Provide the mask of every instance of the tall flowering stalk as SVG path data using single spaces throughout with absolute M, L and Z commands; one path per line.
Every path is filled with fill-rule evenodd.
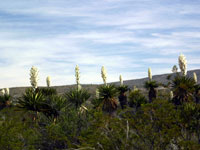
M 179 61 L 178 59 L 179 63 L 179 67 L 183 75 L 186 76 L 187 74 L 187 62 L 186 58 L 182 53 L 179 57 Z
M 80 80 L 80 76 L 79 67 L 80 66 L 76 65 L 75 70 L 75 74 L 77 86 L 77 89 L 80 90 L 81 89 Z
M 36 89 L 38 85 L 38 79 L 39 81 L 38 77 L 38 74 L 39 72 L 37 68 L 33 66 L 32 67 L 30 71 L 30 82 L 33 88 Z
M 119 76 L 120 84 L 122 87 L 123 83 L 122 75 Z
M 49 77 L 48 75 L 46 79 L 47 87 L 50 87 L 51 81 L 50 75 Z
M 149 81 L 152 81 L 152 75 L 151 68 L 148 68 L 148 73 Z
M 196 84 L 198 82 L 196 73 L 194 72 L 193 73 L 193 77 Z
M 5 95 L 5 89 L 2 89 L 1 91 L 2 95 Z
M 99 91 L 100 90 L 96 89 L 96 98 L 99 99 Z
M 107 74 L 105 69 L 104 66 L 102 66 L 101 73 L 102 78 L 105 85 L 107 85 L 106 78 L 107 80 Z
M 10 88 L 5 88 L 5 94 L 8 95 L 10 94 L 9 89 Z
M 174 96 L 173 91 L 170 91 L 170 100 L 172 100 Z

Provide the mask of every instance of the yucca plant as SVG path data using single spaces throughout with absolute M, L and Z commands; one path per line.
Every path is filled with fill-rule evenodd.
M 187 102 L 195 100 L 194 99 L 194 95 L 193 97 L 195 90 L 195 80 L 192 78 L 185 76 L 183 76 L 177 75 L 172 82 L 172 88 L 174 95 L 174 96 L 173 100 L 176 105 L 182 104 L 183 102 Z
M 148 91 L 149 89 L 148 98 L 149 96 L 149 100 L 150 104 L 155 98 L 156 100 L 157 94 L 156 89 L 154 89 L 158 87 L 158 83 L 157 82 L 152 80 L 153 81 L 146 81 L 145 83 L 145 87 Z
M 36 114 L 35 115 L 33 119 L 35 120 L 37 117 L 38 112 L 41 112 L 41 109 L 45 103 L 45 97 L 40 91 L 36 92 L 35 89 L 31 88 L 30 88 L 26 90 L 22 97 L 18 99 L 18 105 L 17 105 L 18 107 L 27 111 L 32 111 Z
M 122 84 L 117 88 L 120 94 L 118 97 L 120 104 L 122 109 L 124 109 L 125 106 L 127 106 L 127 97 L 125 93 L 129 90 L 128 86 L 126 85 L 122 85 Z
M 144 96 L 140 90 L 134 90 L 130 92 L 129 97 L 129 106 L 132 107 L 136 108 L 137 109 L 143 105 L 147 103 L 146 97 Z
M 0 110 L 8 106 L 10 106 L 10 102 L 11 96 L 7 94 L 3 94 L 5 95 L 1 95 L 0 98 Z
M 157 93 L 155 89 L 156 88 L 158 87 L 158 83 L 156 81 L 152 80 L 152 75 L 151 68 L 148 68 L 148 76 L 149 80 L 145 82 L 145 86 L 144 86 L 148 91 L 149 89 L 148 98 L 149 96 L 149 100 L 150 104 L 155 98 L 156 100 L 157 94 Z
M 114 87 L 116 86 L 112 84 L 110 85 L 102 85 L 98 88 L 99 92 L 99 99 L 101 102 L 102 106 L 102 110 L 105 112 L 109 113 L 111 116 L 117 108 L 117 104 L 118 104 L 116 97 L 118 95 L 118 91 L 116 87 Z
M 40 108 L 40 112 L 42 112 L 46 117 L 50 119 L 53 118 L 54 122 L 55 122 L 60 115 L 60 114 L 63 108 L 64 109 L 66 107 L 70 106 L 69 105 L 66 100 L 66 99 L 61 96 L 56 95 L 52 95 L 52 96 L 47 97 L 45 101 L 46 102 L 42 104 Z
M 80 108 L 81 105 L 90 98 L 91 95 L 90 94 L 88 91 L 82 88 L 80 89 L 74 88 L 72 89 L 68 92 L 65 94 L 65 98 L 74 105 L 77 109 Z

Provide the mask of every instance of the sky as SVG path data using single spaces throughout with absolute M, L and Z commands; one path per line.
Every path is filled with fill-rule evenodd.
M 185 55 L 188 62 L 188 70 L 196 69 L 200 69 L 200 0 L 5 0 L 7 1 L 0 0 L 0 88 L 26 86 L 30 86 L 29 73 L 32 66 L 38 67 L 39 73 L 39 79 L 38 86 L 46 86 L 46 77 L 50 75 L 52 86 L 75 84 L 75 66 L 79 64 L 80 72 L 80 82 L 83 84 L 96 84 L 103 83 L 101 76 L 101 67 L 105 66 L 107 73 L 107 82 L 119 81 L 119 75 L 122 75 L 124 80 L 143 78 L 148 76 L 147 71 L 150 66 L 153 75 L 166 73 L 170 73 L 173 65 L 178 65 L 178 56 L 182 53 Z

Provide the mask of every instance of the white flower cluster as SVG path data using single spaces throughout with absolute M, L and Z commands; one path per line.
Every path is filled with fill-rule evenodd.
M 105 85 L 107 85 L 106 78 L 107 80 L 107 74 L 105 69 L 104 66 L 102 66 L 101 73 L 102 78 Z
M 75 70 L 75 74 L 77 86 L 78 91 L 79 90 L 81 90 L 80 80 L 80 76 L 79 67 L 80 66 L 76 65 Z
M 100 90 L 96 89 L 96 98 L 99 99 L 99 91 Z
M 196 84 L 198 82 L 196 73 L 194 72 L 193 73 L 193 77 Z
M 179 61 L 178 59 L 179 63 L 179 67 L 183 75 L 186 76 L 187 74 L 187 62 L 186 58 L 182 53 L 179 57 Z
M 152 75 L 151 68 L 148 68 L 148 76 L 150 81 L 152 81 Z
M 172 100 L 174 96 L 173 91 L 170 91 L 170 100 Z
M 30 82 L 32 86 L 32 87 L 36 89 L 38 85 L 38 79 L 39 81 L 38 76 L 38 74 L 39 72 L 37 68 L 33 66 L 32 67 L 30 71 Z
M 8 95 L 10 94 L 9 89 L 10 88 L 5 88 L 5 94 Z
M 10 88 L 4 88 L 0 91 L 1 93 L 1 95 L 9 95 L 10 94 L 9 89 Z
M 75 68 L 75 72 L 76 82 L 78 86 L 80 83 L 79 79 L 80 79 L 79 66 L 77 64 Z
M 50 76 L 47 76 L 46 80 L 47 86 L 48 87 L 50 87 L 51 80 Z
M 123 83 L 122 75 L 119 76 L 120 84 L 122 87 Z

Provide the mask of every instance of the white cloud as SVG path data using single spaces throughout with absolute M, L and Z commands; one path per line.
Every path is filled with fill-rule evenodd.
M 38 66 L 40 73 L 40 78 L 39 85 L 46 85 L 45 79 L 49 74 L 52 78 L 53 85 L 74 84 L 74 67 L 78 63 L 82 72 L 81 83 L 101 83 L 100 68 L 103 64 L 109 71 L 109 81 L 118 81 L 119 74 L 122 74 L 125 79 L 140 78 L 146 76 L 146 68 L 152 66 L 155 74 L 159 73 L 171 72 L 171 65 L 177 63 L 177 57 L 182 51 L 188 58 L 188 64 L 192 69 L 200 64 L 198 60 L 200 43 L 199 45 L 200 32 L 199 28 L 200 22 L 198 18 L 199 10 L 197 9 L 200 3 L 194 3 L 190 2 L 180 3 L 169 1 L 164 1 L 136 0 L 109 0 L 95 1 L 91 0 L 87 1 L 67 1 L 63 0 L 53 1 L 49 0 L 33 1 L 27 1 L 23 0 L 18 2 L 11 0 L 0 2 L 1 15 L 0 22 L 0 75 L 0 87 L 23 86 L 29 85 L 29 70 L 32 65 Z

